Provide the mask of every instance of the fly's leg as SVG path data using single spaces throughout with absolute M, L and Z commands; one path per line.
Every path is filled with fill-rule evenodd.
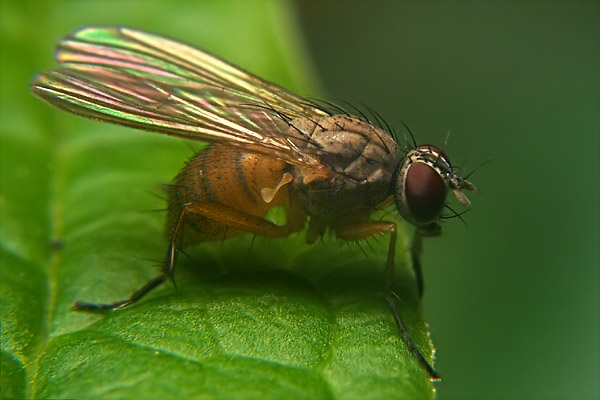
M 297 227 L 296 224 L 277 225 L 260 217 L 255 216 L 218 203 L 206 202 L 195 202 L 184 205 L 185 211 L 203 216 L 228 227 L 229 228 L 270 237 L 284 237 L 292 232 L 301 228 L 301 226 Z
M 163 271 L 161 275 L 154 278 L 135 292 L 127 299 L 111 303 L 91 303 L 79 301 L 75 302 L 72 309 L 78 311 L 99 312 L 116 310 L 127 306 L 136 302 L 168 279 L 173 282 L 172 278 L 177 256 L 178 249 L 185 222 L 186 213 L 198 214 L 233 229 L 270 237 L 283 237 L 294 231 L 299 230 L 302 225 L 299 215 L 292 214 L 295 218 L 282 226 L 277 225 L 262 218 L 239 211 L 221 204 L 208 202 L 197 202 L 184 205 L 171 236 Z
M 336 231 L 336 236 L 343 240 L 357 240 L 364 239 L 381 234 L 390 233 L 390 241 L 386 263 L 385 298 L 392 313 L 397 326 L 406 344 L 410 350 L 429 375 L 431 380 L 439 380 L 440 377 L 420 351 L 411 336 L 399 313 L 395 300 L 395 295 L 392 288 L 394 269 L 394 264 L 397 233 L 396 223 L 381 221 L 368 222 L 356 223 L 339 227 Z
M 123 308 L 136 302 L 168 279 L 174 284 L 172 274 L 176 260 L 178 243 L 179 243 L 185 218 L 186 209 L 184 208 L 178 217 L 176 225 L 171 236 L 168 249 L 165 263 L 165 267 L 162 274 L 152 279 L 139 289 L 132 294 L 129 298 L 112 303 L 93 303 L 80 301 L 76 301 L 72 307 L 74 311 L 96 312 L 113 311 Z
M 232 208 L 218 203 L 208 202 L 192 202 L 184 205 L 176 224 L 171 237 L 163 272 L 163 281 L 167 278 L 175 285 L 173 277 L 173 273 L 175 266 L 186 214 L 196 214 L 202 216 L 229 228 L 271 237 L 283 237 L 290 233 L 291 228 L 297 230 L 302 226 L 295 223 L 282 226 L 277 225 L 264 219 Z M 151 287 L 134 300 L 137 300 L 155 287 Z M 131 302 L 120 306 L 131 304 Z
M 161 275 L 154 278 L 147 283 L 141 288 L 134 293 L 127 299 L 108 304 L 98 303 L 90 303 L 81 301 L 77 301 L 72 305 L 72 310 L 77 311 L 99 312 L 116 310 L 124 307 L 137 301 L 153 289 L 161 284 L 165 281 L 165 276 Z
M 420 259 L 420 254 L 422 250 L 423 236 L 419 232 L 415 230 L 412 245 L 410 249 L 411 261 L 416 281 L 419 297 L 422 298 L 424 290 L 424 281 L 423 277 L 421 264 Z

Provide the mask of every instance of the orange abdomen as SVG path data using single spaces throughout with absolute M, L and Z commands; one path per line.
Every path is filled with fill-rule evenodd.
M 276 188 L 289 165 L 280 160 L 266 156 L 242 152 L 223 145 L 213 145 L 192 158 L 178 175 L 169 191 L 168 200 L 169 213 L 168 222 L 168 231 L 171 235 L 187 203 L 216 203 L 256 217 L 263 217 L 269 209 L 282 205 L 289 198 L 287 185 L 278 189 L 274 198 L 270 199 L 261 192 L 263 189 Z M 184 246 L 204 240 L 221 240 L 239 233 L 239 231 L 212 220 L 206 216 L 186 212 L 182 229 L 180 245 Z

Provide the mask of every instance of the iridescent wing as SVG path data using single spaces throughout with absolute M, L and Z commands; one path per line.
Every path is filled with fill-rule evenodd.
M 222 143 L 248 151 L 275 156 L 294 164 L 315 165 L 316 159 L 297 148 L 291 138 L 298 139 L 299 134 L 288 125 L 294 118 L 303 117 L 317 119 L 329 115 L 315 104 L 261 79 L 199 49 L 153 34 L 122 27 L 86 27 L 59 41 L 56 52 L 57 68 L 39 74 L 32 83 L 33 93 L 54 106 L 85 117 L 194 140 Z

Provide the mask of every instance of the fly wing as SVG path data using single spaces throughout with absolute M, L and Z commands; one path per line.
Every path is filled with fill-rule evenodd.
M 329 115 L 313 103 L 278 86 L 263 80 L 199 49 L 156 35 L 122 27 L 86 27 L 59 42 L 56 52 L 58 67 L 40 74 L 33 81 L 32 90 L 35 95 L 61 109 L 90 118 L 194 140 L 223 143 L 247 151 L 275 156 L 293 164 L 315 165 L 314 157 L 298 149 L 295 144 L 302 139 L 302 133 L 290 128 L 292 119 L 303 117 L 315 120 Z

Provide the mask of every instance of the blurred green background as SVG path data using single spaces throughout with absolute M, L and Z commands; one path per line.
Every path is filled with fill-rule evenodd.
M 252 28 L 252 2 L 122 1 L 18 2 L 3 1 L 1 8 L 2 50 L 1 98 L 3 129 L 25 135 L 36 131 L 36 122 L 27 118 L 28 110 L 45 108 L 26 91 L 15 89 L 37 72 L 51 65 L 50 50 L 60 37 L 80 26 L 98 23 L 124 24 L 198 42 L 197 38 L 222 56 L 279 83 L 291 79 L 279 70 L 263 70 L 261 59 L 239 51 L 252 46 L 221 47 L 220 43 L 245 41 L 270 46 L 282 40 L 296 43 L 295 48 L 281 54 L 282 64 L 294 64 L 304 73 L 304 84 L 288 87 L 305 95 L 320 95 L 374 108 L 399 130 L 401 120 L 408 124 L 420 142 L 442 144 L 451 129 L 446 154 L 465 171 L 476 170 L 472 180 L 480 190 L 471 197 L 473 209 L 464 216 L 467 226 L 455 219 L 446 223 L 443 237 L 426 242 L 423 260 L 426 280 L 425 313 L 438 353 L 436 366 L 445 379 L 437 385 L 439 398 L 597 398 L 599 369 L 599 212 L 600 56 L 600 10 L 598 2 L 397 2 L 311 1 L 292 3 L 288 10 L 302 28 L 285 30 L 291 37 L 268 37 Z M 9 48 L 13 38 L 30 42 L 31 48 Z M 283 24 L 274 12 L 271 24 Z M 319 74 L 310 78 L 311 63 Z M 46 110 L 60 119 L 65 115 Z
M 467 171 L 476 170 L 472 178 L 480 192 L 471 196 L 473 210 L 464 216 L 468 227 L 455 220 L 446 223 L 444 237 L 426 242 L 423 260 L 426 281 L 425 314 L 438 350 L 437 365 L 445 380 L 438 385 L 438 398 L 599 398 L 599 254 L 600 18 L 599 2 L 512 2 L 496 1 L 444 2 L 308 2 L 298 7 L 309 47 L 326 91 L 332 98 L 364 103 L 379 111 L 394 127 L 405 121 L 420 141 L 441 144 L 451 129 L 446 152 L 454 163 Z

